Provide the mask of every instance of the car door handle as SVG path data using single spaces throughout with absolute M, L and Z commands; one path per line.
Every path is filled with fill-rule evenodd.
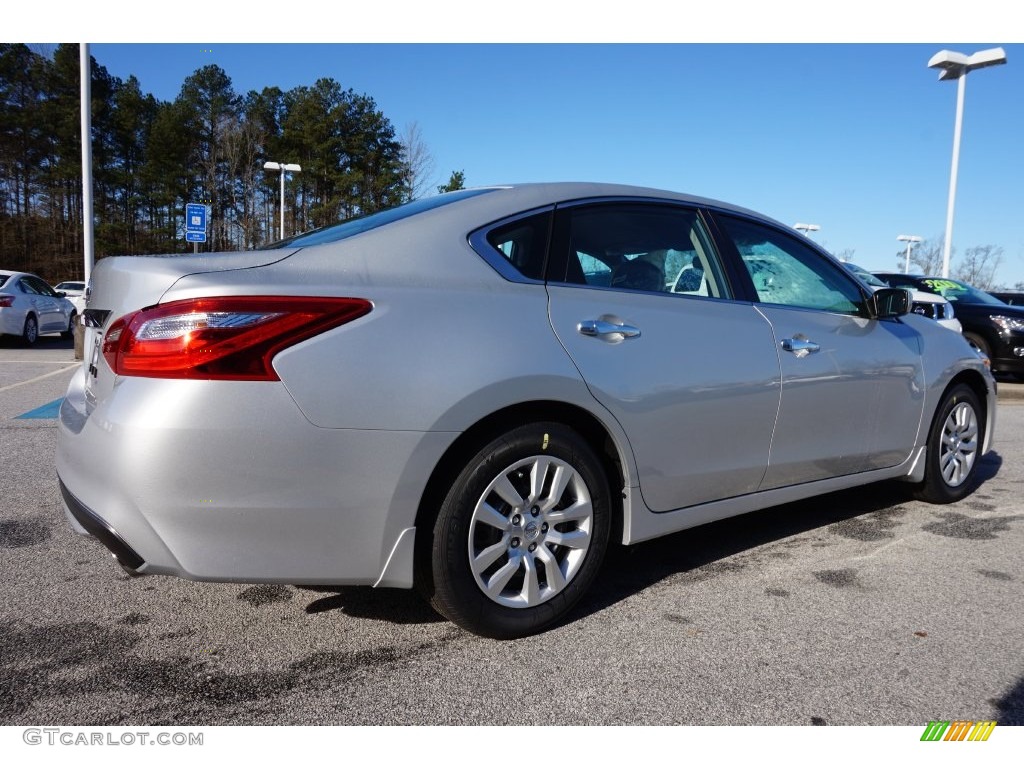
M 610 322 L 605 320 L 586 320 L 580 322 L 577 327 L 578 332 L 582 335 L 590 337 L 597 337 L 599 338 L 618 335 L 620 339 L 638 337 L 642 334 L 638 328 L 630 325 Z
M 793 353 L 796 357 L 801 358 L 813 353 L 820 351 L 820 345 L 805 338 L 799 337 L 785 339 L 781 342 L 782 348 L 786 351 Z

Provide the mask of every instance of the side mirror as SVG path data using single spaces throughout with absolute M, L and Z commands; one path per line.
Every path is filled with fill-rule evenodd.
M 63 291 L 56 291 L 56 295 L 59 297 L 65 298 L 67 294 Z
M 874 293 L 869 301 L 872 317 L 876 319 L 880 319 L 900 317 L 909 313 L 912 305 L 912 298 L 909 290 L 902 288 L 881 288 Z

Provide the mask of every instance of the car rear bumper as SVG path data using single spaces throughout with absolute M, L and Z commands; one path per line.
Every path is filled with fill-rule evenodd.
M 310 425 L 279 382 L 208 382 L 122 378 L 113 393 L 89 412 L 84 398 L 84 370 L 72 382 L 60 412 L 57 470 L 68 515 L 79 527 L 102 541 L 124 566 L 143 574 L 165 574 L 200 580 L 223 581 L 411 586 L 411 538 L 418 504 L 431 469 L 455 437 L 454 433 L 324 429 Z

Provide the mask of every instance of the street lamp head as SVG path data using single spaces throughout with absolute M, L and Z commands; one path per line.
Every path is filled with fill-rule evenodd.
M 801 223 L 797 222 L 799 223 L 794 224 L 794 229 L 806 232 L 815 231 L 819 231 L 821 226 L 814 224 Z
M 269 162 L 265 162 L 263 168 L 267 170 L 281 170 L 281 165 L 280 163 L 268 161 Z
M 283 170 L 288 171 L 295 172 L 299 172 L 302 170 L 301 165 L 297 164 L 287 163 L 282 165 Z
M 935 54 L 928 62 L 928 67 L 940 69 L 939 80 L 945 80 L 957 79 L 962 75 L 974 70 L 1004 64 L 1008 61 L 1003 48 L 999 47 L 977 52 L 969 56 L 955 51 L 943 50 Z
M 922 242 L 922 238 L 918 236 L 904 235 L 898 235 L 897 240 L 900 241 L 910 243 L 917 243 Z

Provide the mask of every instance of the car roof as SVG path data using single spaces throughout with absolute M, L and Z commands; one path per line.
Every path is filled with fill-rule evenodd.
M 710 198 L 656 188 L 614 183 L 586 182 L 542 182 L 481 187 L 501 194 L 485 194 L 462 201 L 463 206 L 472 203 L 482 206 L 487 204 L 509 208 L 509 212 L 563 202 L 596 198 L 630 198 L 666 200 L 713 208 L 766 220 L 771 220 L 763 214 L 728 203 Z

